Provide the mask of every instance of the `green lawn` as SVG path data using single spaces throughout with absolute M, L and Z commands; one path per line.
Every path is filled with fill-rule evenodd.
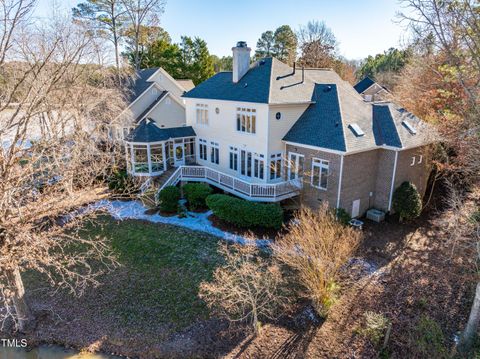
M 103 236 L 107 239 L 120 264 L 118 268 L 100 277 L 101 287 L 89 289 L 83 297 L 73 298 L 67 294 L 62 295 L 61 301 L 56 303 L 60 311 L 67 313 L 77 320 L 82 320 L 85 327 L 95 326 L 100 322 L 105 326 L 118 326 L 132 332 L 161 336 L 182 329 L 196 321 L 208 318 L 209 314 L 207 307 L 198 297 L 198 290 L 200 282 L 210 279 L 215 268 L 221 260 L 217 252 L 218 239 L 204 234 L 187 230 L 178 227 L 135 220 L 117 221 L 108 216 L 102 216 L 93 224 L 89 223 L 79 232 L 83 236 Z M 28 278 L 30 288 L 39 286 L 38 275 L 34 274 Z
M 128 269 L 128 282 L 123 286 L 119 287 L 113 301 L 108 309 L 121 318 L 126 326 L 131 321 L 141 321 L 151 319 L 153 315 L 159 320 L 178 326 L 184 326 L 197 317 L 207 317 L 207 310 L 203 302 L 198 299 L 198 289 L 200 282 L 210 279 L 213 271 L 218 263 L 217 245 L 219 240 L 212 237 L 171 226 L 164 225 L 135 220 L 130 220 L 119 222 L 115 221 L 110 218 L 102 218 L 98 225 L 87 225 L 83 233 L 104 236 L 109 239 L 113 250 L 122 266 Z

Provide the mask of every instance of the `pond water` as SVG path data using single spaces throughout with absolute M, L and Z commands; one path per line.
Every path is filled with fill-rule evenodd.
M 48 346 L 40 346 L 28 351 L 24 349 L 16 348 L 10 348 L 0 347 L 0 359 L 119 359 L 122 357 L 103 354 L 87 354 L 89 353 L 82 354 L 77 351 L 68 349 L 58 346 Z

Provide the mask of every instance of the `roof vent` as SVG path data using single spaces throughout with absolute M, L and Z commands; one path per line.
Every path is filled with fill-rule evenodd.
M 414 135 L 418 132 L 416 130 L 408 121 L 404 120 L 403 119 L 402 123 L 412 135 Z
M 349 127 L 355 135 L 355 136 L 360 137 L 364 136 L 365 134 L 362 129 L 361 129 L 357 123 L 353 123 L 349 125 Z
M 248 83 L 244 83 L 244 87 L 245 89 L 248 85 Z
M 265 64 L 267 62 L 263 59 L 259 61 L 259 65 L 261 65 L 261 66 Z M 278 81 L 278 78 L 277 79 Z
M 332 86 L 329 85 L 325 87 L 323 91 L 326 92 L 327 92 L 331 91 L 332 87 Z

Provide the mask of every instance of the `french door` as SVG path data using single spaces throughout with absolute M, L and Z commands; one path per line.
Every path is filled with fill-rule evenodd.
M 288 176 L 289 180 L 297 180 L 303 178 L 304 170 L 304 156 L 299 154 L 290 152 L 288 158 Z

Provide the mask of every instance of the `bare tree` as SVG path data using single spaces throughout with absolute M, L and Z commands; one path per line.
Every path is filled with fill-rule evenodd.
M 305 297 L 311 299 L 316 310 L 321 315 L 326 315 L 331 305 L 334 301 L 338 286 L 336 282 L 339 271 L 344 264 L 348 261 L 355 251 L 361 239 L 361 232 L 342 224 L 336 219 L 335 213 L 324 204 L 317 212 L 306 207 L 302 208 L 296 215 L 287 233 L 277 238 L 273 247 L 274 255 L 296 273 L 297 281 L 305 290 Z
M 404 103 L 411 108 L 416 108 L 435 123 L 444 140 L 445 155 L 439 166 L 443 168 L 449 191 L 447 202 L 451 211 L 445 215 L 448 220 L 445 224 L 447 228 L 449 243 L 452 249 L 471 250 L 472 256 L 478 259 L 478 251 L 474 250 L 479 248 L 478 223 L 476 230 L 469 219 L 472 210 L 469 206 L 471 195 L 479 192 L 480 184 L 480 103 L 480 9 L 478 1 L 472 0 L 447 1 L 429 0 L 403 0 L 402 4 L 410 11 L 399 14 L 401 20 L 406 21 L 416 38 L 418 59 L 405 68 L 398 91 Z M 475 294 L 468 321 L 462 334 L 458 349 L 465 353 L 470 350 L 480 322 L 480 284 L 477 283 Z M 406 84 L 410 79 L 412 84 Z
M 318 68 L 327 67 L 332 67 L 332 63 L 334 59 L 337 46 L 336 38 L 330 28 L 328 28 L 325 22 L 313 21 L 309 21 L 306 26 L 302 26 L 297 33 L 298 45 L 299 43 L 300 57 L 299 62 L 306 67 Z
M 141 59 L 142 53 L 140 47 L 140 43 L 142 35 L 142 29 L 146 27 L 158 25 L 160 16 L 164 10 L 166 0 L 121 0 L 121 1 L 125 8 L 128 19 L 129 31 L 133 40 L 132 49 L 135 69 L 140 69 Z
M 90 36 L 68 19 L 54 19 L 41 27 L 28 23 L 28 17 L 33 8 L 34 1 L 0 1 L 1 30 L 0 76 L 3 82 L 0 91 L 0 230 L 0 304 L 0 320 L 13 319 L 20 331 L 27 331 L 34 323 L 34 315 L 29 308 L 22 279 L 22 272 L 29 269 L 45 274 L 52 286 L 65 288 L 80 295 L 88 284 L 97 284 L 98 273 L 89 264 L 90 259 L 104 260 L 106 264 L 115 263 L 102 239 L 86 239 L 77 235 L 74 230 L 83 216 L 80 212 L 65 225 L 55 220 L 60 216 L 107 195 L 103 184 L 110 171 L 112 160 L 119 152 L 109 141 L 105 128 L 120 112 L 124 105 L 120 92 L 114 85 L 114 76 L 106 69 L 92 62 L 97 56 Z M 85 248 L 81 253 L 72 250 L 72 246 Z
M 219 251 L 225 258 L 225 265 L 215 270 L 213 282 L 203 282 L 200 287 L 200 297 L 205 300 L 208 306 L 216 309 L 220 315 L 233 322 L 248 322 L 252 327 L 257 335 L 260 327 L 260 320 L 274 319 L 290 300 L 282 293 L 285 283 L 280 268 L 276 265 L 263 258 L 258 248 L 250 245 L 245 246 L 237 245 L 230 247 L 222 245 Z

